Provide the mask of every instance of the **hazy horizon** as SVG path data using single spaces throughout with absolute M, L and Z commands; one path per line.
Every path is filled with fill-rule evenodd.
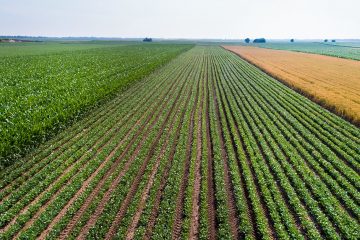
M 222 1 L 208 0 L 189 1 L 191 0 L 175 1 L 156 0 L 152 1 L 123 1 L 109 0 L 101 1 L 89 0 L 65 1 L 15 0 L 0 0 L 0 35 L 11 35 L 57 37 L 92 37 L 115 38 L 138 38 L 147 37 L 170 39 L 238 39 L 263 37 L 276 40 L 293 38 L 301 40 L 332 39 L 360 39 L 360 15 L 358 11 L 360 7 L 360 2 L 354 0 L 332 1 L 322 0 L 310 1 L 260 0 L 256 1 L 246 0 L 226 0 Z
M 245 40 L 246 37 L 240 38 L 166 38 L 146 36 L 140 37 L 119 37 L 115 36 L 111 37 L 91 36 L 55 36 L 35 35 L 0 35 L 0 37 L 29 38 L 37 38 L 42 39 L 40 38 L 59 39 L 83 39 L 81 38 L 88 39 L 102 39 L 127 40 L 135 39 L 140 40 L 146 38 L 144 37 L 149 37 L 153 39 L 154 40 L 182 40 L 186 41 L 187 40 L 191 41 L 202 40 L 217 41 L 215 40 L 230 41 L 241 40 L 241 41 Z M 297 38 L 266 38 L 266 40 L 275 41 L 289 41 L 290 39 L 294 39 L 298 41 L 322 41 L 325 39 L 329 40 L 350 41 L 360 41 L 360 38 Z M 250 40 L 252 40 L 256 38 L 262 38 L 262 36 L 259 36 L 254 38 L 250 38 Z

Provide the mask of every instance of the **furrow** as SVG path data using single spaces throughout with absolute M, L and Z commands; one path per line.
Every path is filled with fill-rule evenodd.
M 201 176 L 201 171 L 202 149 L 202 116 L 203 108 L 204 90 L 204 86 L 203 79 L 200 79 L 202 83 L 201 86 L 202 89 L 200 97 L 200 104 L 198 110 L 197 108 L 198 113 L 197 140 L 196 146 L 197 146 L 196 150 L 197 150 L 196 156 L 195 169 L 195 180 L 193 184 L 192 208 L 189 237 L 191 239 L 197 239 L 199 232 L 199 226 L 200 210 L 199 212 L 200 204 L 200 198 Z

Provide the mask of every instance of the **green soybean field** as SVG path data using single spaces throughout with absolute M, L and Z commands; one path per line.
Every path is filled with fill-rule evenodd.
M 5 110 L 1 115 L 1 126 L 14 118 L 21 119 L 20 123 L 1 133 L 3 151 L 14 134 L 24 134 L 30 142 L 37 136 L 43 136 L 54 122 L 63 122 L 87 105 L 129 82 L 127 87 L 52 138 L 1 171 L 0 178 L 0 239 L 270 239 L 360 239 L 360 129 L 309 100 L 230 52 L 218 46 L 149 44 L 91 49 L 46 55 L 4 58 L 0 59 L 2 80 L 1 101 Z M 20 84 L 18 92 L 11 92 L 10 84 Z M 27 124 L 34 126 L 33 132 L 20 130 Z M 32 104 L 41 104 L 40 109 L 30 111 Z M 43 117 L 39 127 L 34 119 L 39 116 Z M 25 137 L 17 135 L 16 140 Z

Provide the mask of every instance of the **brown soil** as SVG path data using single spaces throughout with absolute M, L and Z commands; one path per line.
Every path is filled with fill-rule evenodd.
M 78 138 L 82 133 L 82 131 L 74 136 L 74 138 L 71 138 L 67 140 L 59 146 L 57 147 L 46 156 L 42 159 L 36 164 L 35 164 L 29 169 L 23 172 L 6 186 L 2 189 L 1 188 L 0 192 L 8 191 L 9 188 L 12 187 L 17 184 L 16 189 L 20 187 L 24 184 L 36 174 L 42 170 L 43 168 L 47 166 L 47 164 L 45 164 L 34 173 L 29 173 L 30 171 L 36 167 L 38 163 L 40 163 L 49 159 L 53 152 L 58 151 L 65 152 L 66 146 L 67 143 L 71 140 Z M 1 199 L 0 200 L 0 204 L 2 204 L 9 197 L 12 192 L 10 191 Z M 62 154 L 58 155 L 54 160 L 58 159 Z M 19 182 L 19 177 L 25 177 L 20 181 Z M 61 151 L 60 148 L 64 148 Z M 20 202 L 22 198 L 18 200 Z
M 272 238 L 275 239 L 276 237 L 276 233 L 273 221 L 271 219 L 269 211 L 267 206 L 264 200 L 261 196 L 260 190 L 260 186 L 256 178 L 254 177 L 253 177 L 256 188 L 257 196 L 258 194 L 261 204 L 261 209 L 264 215 L 266 215 L 269 224 L 268 226 L 269 232 Z M 251 161 L 250 157 L 247 151 L 239 130 L 238 125 L 235 124 L 236 133 L 240 139 L 241 141 L 241 149 L 242 151 L 245 155 L 247 166 L 248 164 L 250 171 L 251 169 L 252 176 L 256 176 Z M 248 205 L 249 207 L 248 209 L 251 217 L 251 221 L 253 226 L 253 229 L 256 229 L 255 221 L 256 222 L 252 207 Z M 249 197 L 249 193 L 247 192 L 247 188 L 243 185 L 246 192 L 246 198 L 249 205 L 250 203 L 251 205 L 251 201 Z M 257 145 L 259 149 L 263 159 L 267 164 L 267 162 L 261 147 Z M 230 109 L 231 120 L 235 121 L 235 117 L 232 108 L 228 108 Z M 242 111 L 243 107 L 239 105 L 239 103 L 237 99 L 235 101 L 238 109 L 241 109 L 241 113 Z M 237 94 L 233 89 L 234 86 L 229 86 L 233 95 L 236 96 Z M 227 104 L 229 105 L 229 101 L 227 96 L 225 94 L 225 99 Z M 258 234 L 255 230 L 254 233 L 257 239 L 258 238 L 259 238 Z M 239 157 L 237 155 L 238 166 L 240 167 L 239 161 Z M 233 145 L 236 150 L 237 147 L 233 141 Z M 249 123 L 247 121 L 247 125 L 249 125 L 251 129 L 252 129 Z M 276 181 L 278 188 L 279 189 L 278 183 Z M 241 176 L 243 180 L 243 176 L 241 175 Z M 233 135 L 232 132 L 231 135 Z M 229 129 L 229 124 L 228 127 Z
M 308 213 L 307 220 L 313 222 L 315 225 L 320 234 L 324 236 L 323 230 L 321 228 L 317 221 L 315 221 L 315 219 L 308 207 L 302 198 L 298 198 L 301 202 L 301 204 L 307 212 Z M 295 220 L 298 228 L 300 228 L 300 231 L 302 232 L 306 231 L 299 225 L 300 218 L 299 220 L 297 214 Z M 282 154 L 286 159 L 287 162 L 291 162 L 289 158 L 282 148 L 280 148 L 280 150 Z M 261 106 L 261 104 L 258 105 L 265 111 L 265 112 L 269 118 L 270 120 L 271 118 L 271 117 Z M 288 198 L 283 195 L 285 194 L 282 189 L 281 190 L 283 197 L 287 200 L 287 199 Z M 286 201 L 288 206 L 290 210 L 293 210 L 289 205 L 290 205 L 288 201 L 287 201 Z M 285 137 L 286 134 L 282 131 L 284 130 L 280 130 L 281 132 Z M 272 132 L 270 130 L 270 134 L 273 136 Z M 237 132 L 239 135 L 239 131 L 237 128 Z M 294 216 L 296 214 L 292 211 L 293 213 Z M 303 155 L 302 157 L 305 159 L 305 158 Z M 268 140 L 265 141 L 268 143 Z M 258 102 L 256 99 L 254 100 Z M 271 149 L 273 153 L 273 149 Z M 276 123 L 277 125 L 279 124 L 277 123 Z M 239 105 L 238 106 L 240 109 Z
M 209 235 L 209 239 L 216 239 L 217 234 L 216 219 L 216 215 L 215 192 L 214 176 L 213 159 L 213 150 L 212 139 L 210 129 L 210 119 L 209 106 L 210 102 L 209 95 L 209 89 L 207 86 L 206 107 L 206 126 L 207 152 L 207 166 L 208 164 L 207 173 L 207 185 L 208 189 L 207 193 L 208 215 L 208 221 L 209 227 L 208 231 Z M 208 76 L 206 76 L 206 84 L 208 87 Z
M 255 185 L 255 189 L 258 197 L 259 197 L 261 205 L 261 210 L 266 217 L 268 224 L 268 230 L 269 234 L 272 239 L 276 239 L 276 233 L 273 221 L 272 220 L 267 206 L 261 194 L 260 187 L 260 186 L 256 177 L 255 178 L 256 174 L 255 171 L 252 165 L 250 157 L 247 151 L 242 139 L 237 125 L 235 123 L 235 126 L 237 133 L 241 140 L 242 148 L 243 152 L 245 153 L 246 159 L 246 163 L 248 166 L 251 172 L 252 178 Z M 236 100 L 237 105 L 238 109 L 240 109 L 243 115 L 243 111 L 242 108 Z
M 8 225 L 5 226 L 4 231 L 5 233 L 9 228 L 9 227 L 15 223 L 19 216 L 27 212 L 29 208 L 38 202 L 50 189 L 58 183 L 58 181 L 70 171 L 72 167 L 76 162 L 75 162 L 68 167 L 67 167 L 63 173 L 58 176 L 56 180 L 49 185 L 45 190 L 34 199 L 17 214 Z M 74 176 L 69 178 L 51 197 L 33 216 L 24 226 L 25 229 L 32 225 L 32 224 L 40 215 L 47 207 L 49 204 L 53 202 L 64 187 L 70 182 L 72 178 L 76 176 L 76 173 Z M 110 128 L 109 128 L 103 137 L 102 137 L 98 140 L 96 142 L 91 148 L 96 145 L 107 135 L 110 130 Z M 82 159 L 85 155 L 84 155 L 77 161 L 81 161 Z M 106 144 L 104 144 L 99 150 L 103 148 Z M 108 141 L 109 142 L 114 136 Z
M 151 214 L 149 218 L 146 230 L 144 235 L 144 239 L 149 240 L 147 239 L 151 239 L 153 229 L 155 225 L 156 219 L 157 215 L 158 216 L 161 199 L 162 195 L 167 183 L 167 181 L 174 158 L 177 146 L 181 131 L 181 127 L 177 128 L 176 134 L 174 138 L 175 140 L 172 146 L 170 151 L 168 163 L 164 169 L 164 173 L 161 179 L 160 186 L 157 191 L 156 195 L 152 209 Z M 183 123 L 184 118 L 185 114 L 185 111 L 183 111 L 181 118 L 181 126 Z M 189 101 L 188 99 L 187 102 L 185 109 L 187 109 L 187 108 Z
M 202 93 L 200 97 L 200 105 L 198 109 L 197 144 L 197 152 L 195 166 L 194 170 L 195 172 L 194 186 L 192 200 L 192 210 L 190 226 L 189 235 L 189 239 L 197 239 L 199 231 L 199 221 L 200 215 L 199 211 L 200 207 L 200 198 L 201 176 L 201 172 L 202 150 L 202 113 L 203 109 L 204 87 L 204 82 L 201 78 L 202 84 Z
M 290 203 L 288 197 L 286 193 L 279 182 L 275 181 L 284 201 L 288 208 L 294 218 L 294 219 L 296 226 L 299 230 L 304 236 L 306 235 L 305 230 L 301 225 L 301 221 L 298 216 L 295 212 Z M 261 148 L 258 144 L 259 149 L 261 149 L 261 153 L 266 164 L 267 164 L 268 168 L 275 179 L 276 177 L 276 176 L 274 172 L 269 165 L 268 161 L 266 161 L 262 147 Z M 317 226 L 318 230 L 320 229 L 316 221 L 315 222 L 313 218 L 310 214 L 310 216 L 306 216 L 308 217 L 308 221 L 311 221 Z M 275 157 L 276 155 L 273 148 L 273 147 L 270 146 L 269 141 L 268 139 L 264 139 L 274 155 Z M 290 161 L 281 148 L 280 149 L 281 151 L 284 156 L 287 160 L 288 162 Z M 273 134 L 270 130 L 269 132 L 273 137 Z M 260 129 L 260 130 L 262 134 L 264 130 Z M 311 170 L 315 171 L 314 169 Z M 305 206 L 304 204 L 301 205 Z M 239 131 L 238 128 L 237 131 Z M 284 134 L 284 132 L 281 133 Z

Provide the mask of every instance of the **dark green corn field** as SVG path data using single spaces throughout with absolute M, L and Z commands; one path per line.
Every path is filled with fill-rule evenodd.
M 177 45 L 155 44 L 150 45 L 125 43 L 120 44 L 106 43 L 80 43 L 76 44 L 44 43 L 17 43 L 13 46 L 9 44 L 0 44 L 0 96 L 0 168 L 10 165 L 22 155 L 65 128 L 78 119 L 92 108 L 132 83 L 133 81 L 141 79 L 185 50 L 189 49 L 190 45 Z

